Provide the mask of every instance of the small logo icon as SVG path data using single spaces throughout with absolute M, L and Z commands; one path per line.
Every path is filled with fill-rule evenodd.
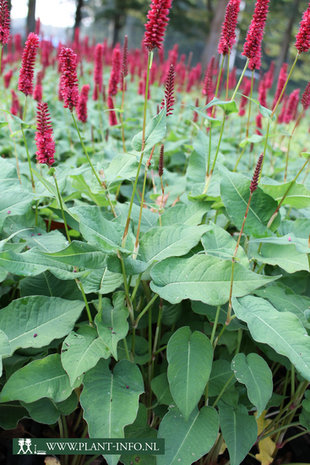
M 25 438 L 27 439 L 20 438 L 18 441 L 19 450 L 18 450 L 17 454 L 21 454 L 25 455 L 29 454 L 33 454 L 32 449 L 31 451 L 32 440 L 29 438 Z

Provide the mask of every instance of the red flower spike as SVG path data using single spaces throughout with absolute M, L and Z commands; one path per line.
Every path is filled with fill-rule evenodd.
M 251 80 L 249 79 L 245 79 L 244 82 L 242 94 L 243 92 L 243 94 L 241 98 L 239 111 L 239 115 L 242 116 L 245 114 L 245 108 L 248 102 L 248 99 L 245 97 L 248 96 L 250 94 L 251 88 Z
M 126 35 L 125 34 L 123 48 L 122 63 L 122 67 L 121 72 L 123 77 L 126 77 L 128 74 L 128 36 Z
M 259 113 L 256 117 L 256 125 L 257 129 L 256 130 L 256 134 L 261 135 L 262 135 L 261 128 L 262 130 L 262 115 Z
M 107 105 L 110 111 L 109 112 L 109 122 L 110 126 L 113 126 L 118 124 L 116 114 L 114 110 L 114 105 L 113 100 L 111 96 L 108 96 L 107 103 Z
M 118 84 L 120 80 L 121 64 L 121 54 L 119 45 L 118 45 L 113 49 L 112 58 L 112 65 L 110 77 L 109 82 L 108 95 L 113 96 L 117 94 L 118 88 Z
M 38 163 L 45 164 L 50 166 L 54 163 L 55 147 L 55 143 L 53 137 L 53 130 L 51 125 L 50 116 L 47 103 L 41 102 L 37 104 L 37 129 L 35 137 L 37 148 L 36 156 Z
M 258 93 L 258 100 L 259 102 L 262 106 L 267 107 L 267 92 L 266 77 L 260 80 L 262 81 L 259 82 Z
M 18 97 L 14 90 L 12 88 L 11 90 L 12 102 L 10 111 L 11 111 L 12 114 L 16 116 L 20 116 L 22 112 L 21 109 L 20 103 L 19 102 Z
M 263 157 L 263 152 L 259 157 L 253 176 L 250 186 L 250 191 L 252 195 L 255 190 L 256 190 L 258 186 L 258 182 L 260 174 L 260 173 L 262 167 Z
M 301 101 L 302 105 L 304 110 L 307 110 L 309 108 L 310 104 L 310 83 L 309 81 L 302 96 Z
M 69 108 L 72 113 L 73 108 L 77 106 L 79 97 L 78 84 L 77 71 L 76 73 L 77 63 L 77 56 L 72 49 L 68 48 L 62 48 L 59 55 L 59 59 L 61 67 L 61 79 L 60 83 L 61 94 L 64 101 L 64 108 Z
M 266 74 L 265 77 L 265 84 L 268 90 L 269 89 L 272 87 L 274 76 L 275 64 L 273 60 L 270 65 L 269 69 Z
M 7 0 L 0 0 L 0 44 L 5 45 L 8 43 L 10 35 L 10 13 L 8 7 Z
M 25 44 L 22 60 L 22 64 L 19 76 L 18 89 L 26 95 L 32 95 L 33 91 L 33 87 L 34 69 L 37 52 L 39 45 L 39 38 L 35 33 L 30 33 Z
M 87 84 L 82 87 L 77 107 L 77 116 L 80 121 L 84 123 L 86 123 L 87 119 L 87 107 L 88 95 L 90 87 L 88 84 Z
M 237 24 L 238 17 L 240 6 L 240 0 L 229 0 L 226 9 L 225 18 L 222 26 L 222 30 L 220 40 L 218 46 L 218 53 L 220 54 L 227 55 L 230 51 L 236 40 L 236 32 L 235 32 Z
M 194 112 L 193 117 L 193 121 L 195 124 L 198 120 L 199 116 L 197 112 L 195 110 Z M 199 107 L 199 101 L 198 96 L 195 101 L 195 106 L 196 108 Z
M 300 23 L 299 33 L 298 31 L 296 38 L 295 46 L 299 53 L 306 52 L 310 49 L 310 2 L 307 9 L 304 13 L 302 20 Z
M 159 162 L 158 169 L 158 173 L 159 177 L 162 177 L 163 175 L 164 157 L 164 145 L 161 145 L 160 151 Z
M 254 12 L 250 26 L 247 35 L 243 50 L 242 55 L 246 56 L 249 60 L 249 70 L 259 69 L 261 65 L 261 45 L 263 37 L 265 25 L 267 17 L 268 11 L 269 0 L 257 0 L 255 7 Z
M 4 81 L 4 85 L 6 89 L 9 88 L 10 84 L 13 74 L 13 70 L 12 69 L 8 71 L 3 77 Z
M 295 89 L 289 96 L 286 111 L 284 118 L 284 122 L 287 124 L 293 120 L 295 116 L 297 109 L 299 101 L 299 97 L 300 89 Z
M 170 66 L 165 86 L 165 97 L 162 102 L 161 107 L 162 108 L 166 105 L 166 116 L 170 116 L 173 112 L 173 106 L 175 102 L 174 93 L 175 70 L 173 64 L 170 64 Z
M 43 72 L 41 71 L 40 70 L 37 74 L 37 80 L 35 88 L 33 94 L 33 98 L 38 102 L 40 102 L 42 99 L 42 92 L 43 94 L 42 84 Z
M 274 98 L 272 109 L 274 109 L 275 105 L 276 105 L 286 81 L 287 77 L 287 70 L 288 66 L 287 63 L 283 63 L 279 75 L 277 87 Z M 281 102 L 283 98 L 283 94 L 281 100 Z
M 98 100 L 98 94 L 102 93 L 103 77 L 103 44 L 97 44 L 95 48 L 94 57 L 95 62 L 94 67 L 94 86 L 93 100 Z
M 284 120 L 286 112 L 288 100 L 288 98 L 286 95 L 283 99 L 283 102 L 281 112 L 279 114 L 278 119 L 278 123 L 280 124 L 284 123 Z
M 213 95 L 213 81 L 212 83 L 214 65 L 215 63 L 215 58 L 213 55 L 207 67 L 204 79 L 202 93 L 206 98 L 206 104 L 212 99 Z
M 147 24 L 145 24 L 144 44 L 146 48 L 150 51 L 156 48 L 161 49 L 163 42 L 166 28 L 169 21 L 168 15 L 172 4 L 172 0 L 152 0 L 151 2 L 150 9 L 147 16 L 148 20 Z

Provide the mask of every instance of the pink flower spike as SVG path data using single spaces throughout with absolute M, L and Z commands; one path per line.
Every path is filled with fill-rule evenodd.
M 296 39 L 295 46 L 299 53 L 306 52 L 310 49 L 310 2 L 307 9 L 304 13 L 302 20 L 300 23 L 300 26 L 299 31 L 296 37 Z
M 103 77 L 103 45 L 101 44 L 97 44 L 95 48 L 95 53 L 94 57 L 95 61 L 94 68 L 94 86 L 93 100 L 98 100 L 98 94 L 102 93 Z
M 289 123 L 294 119 L 297 109 L 299 101 L 299 97 L 300 89 L 295 89 L 289 96 L 286 111 L 284 118 L 284 122 L 288 124 Z
M 304 110 L 307 110 L 309 108 L 310 104 L 310 83 L 309 81 L 302 96 L 301 101 L 302 105 Z
M 37 52 L 39 45 L 39 38 L 35 33 L 30 33 L 25 44 L 22 60 L 22 64 L 19 76 L 18 89 L 22 92 L 27 96 L 32 95 L 33 91 L 33 87 L 34 69 Z
M 10 35 L 10 13 L 8 7 L 7 0 L 0 0 L 0 44 L 5 45 L 8 43 Z
M 276 105 L 281 94 L 283 88 L 286 82 L 287 76 L 287 70 L 288 66 L 287 63 L 283 63 L 282 67 L 281 68 L 278 80 L 277 88 L 275 93 L 272 109 L 274 109 Z M 281 102 L 283 98 L 283 94 L 281 100 Z
M 42 164 L 46 164 L 50 166 L 54 163 L 55 147 L 55 143 L 53 137 L 53 130 L 51 124 L 49 112 L 47 103 L 39 102 L 37 106 L 37 129 L 35 137 L 36 144 L 38 149 L 36 153 L 37 161 Z
M 259 69 L 261 65 L 261 46 L 268 12 L 269 0 L 257 0 L 255 7 L 254 12 L 250 26 L 247 35 L 243 50 L 242 55 L 246 56 L 249 60 L 249 70 Z
M 120 46 L 118 45 L 114 47 L 112 55 L 112 65 L 110 77 L 109 82 L 108 95 L 112 96 L 116 95 L 118 90 L 118 85 L 120 81 L 121 63 L 121 57 Z
M 64 108 L 69 108 L 72 113 L 73 108 L 77 106 L 79 97 L 78 83 L 77 72 L 77 56 L 72 49 L 63 47 L 59 55 L 59 59 L 61 66 L 61 79 L 60 84 L 61 94 L 64 101 Z
M 160 49 L 162 46 L 164 38 L 166 28 L 169 21 L 168 17 L 170 9 L 172 4 L 172 0 L 152 0 L 151 2 L 150 9 L 147 16 L 148 20 L 147 24 L 145 24 L 144 44 L 146 48 L 150 51 L 156 48 Z
M 165 97 L 162 102 L 161 108 L 162 108 L 166 105 L 166 116 L 170 116 L 173 112 L 173 106 L 175 102 L 174 93 L 174 88 L 175 72 L 174 65 L 170 63 L 170 66 L 165 86 Z
M 111 96 L 109 96 L 107 100 L 107 105 L 110 111 L 109 112 L 109 125 L 112 126 L 116 125 L 118 124 L 116 114 L 114 110 L 114 105 L 113 100 Z
M 87 108 L 88 94 L 90 87 L 87 83 L 86 85 L 83 85 L 79 98 L 79 101 L 77 107 L 77 116 L 80 121 L 84 123 L 86 123 L 87 119 Z
M 229 0 L 228 5 L 227 3 L 225 17 L 222 27 L 222 30 L 220 40 L 218 46 L 218 50 L 219 54 L 227 55 L 230 51 L 236 40 L 236 29 L 238 17 L 240 6 L 240 0 Z
M 290 242 L 292 241 L 291 236 L 288 237 L 288 238 L 289 243 Z

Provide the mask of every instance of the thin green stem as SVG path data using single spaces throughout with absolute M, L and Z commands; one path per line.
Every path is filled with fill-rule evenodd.
M 250 97 L 248 107 L 248 115 L 246 129 L 246 139 L 248 138 L 249 132 L 250 121 L 251 113 L 252 96 L 253 92 L 254 80 L 254 70 L 252 70 L 251 83 L 250 93 Z
M 228 100 L 229 85 L 229 81 L 230 65 L 230 49 L 227 55 L 227 69 L 226 86 L 226 94 L 225 99 Z
M 136 175 L 135 179 L 132 193 L 128 212 L 126 222 L 125 228 L 122 240 L 122 247 L 125 247 L 127 237 L 129 228 L 132 209 L 138 181 L 139 176 L 144 154 L 145 142 L 146 117 L 147 111 L 147 107 L 149 84 L 150 71 L 151 67 L 153 58 L 153 52 L 148 52 L 148 58 L 147 71 L 145 93 L 144 102 L 143 121 L 142 138 L 142 142 L 141 153 Z
M 211 175 L 212 175 L 214 170 L 218 155 L 220 147 L 225 125 L 226 117 L 225 113 L 224 113 L 221 127 L 220 132 L 219 140 L 218 143 L 215 155 L 211 169 L 210 174 Z
M 153 304 L 158 297 L 158 294 L 155 294 L 151 300 L 148 303 L 145 307 L 139 314 L 135 322 L 134 327 L 137 328 L 140 320 L 149 309 L 150 308 L 151 308 Z
M 244 68 L 241 74 L 238 82 L 231 98 L 231 100 L 235 100 L 234 99 L 239 88 L 241 84 L 245 73 L 249 63 L 249 59 L 248 58 L 245 64 Z
M 228 380 L 226 382 L 219 394 L 215 400 L 212 406 L 214 408 L 217 404 L 223 395 L 225 391 L 234 377 L 234 374 L 232 374 Z
M 213 345 L 213 343 L 216 331 L 219 318 L 221 308 L 220 304 L 217 308 L 216 312 L 215 319 L 212 330 L 211 334 L 211 338 L 210 339 L 211 345 Z

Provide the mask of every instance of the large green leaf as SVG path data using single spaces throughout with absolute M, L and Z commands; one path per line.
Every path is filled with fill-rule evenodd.
M 104 172 L 105 178 L 108 184 L 125 180 L 129 180 L 134 179 L 138 168 L 138 163 L 135 156 L 126 153 L 125 155 L 119 155 L 114 158 L 111 162 L 109 166 Z
M 181 464 L 186 465 L 190 465 L 198 460 L 203 456 L 208 453 L 217 438 L 219 426 L 219 421 L 217 413 L 213 408 L 207 407 L 203 407 L 199 412 L 198 408 L 194 410 L 187 421 L 175 406 L 165 415 L 159 426 L 158 437 L 165 439 L 165 454 L 157 456 L 157 465 L 176 465 Z
M 112 373 L 109 369 L 108 362 L 101 359 L 95 367 L 88 371 L 84 377 L 84 387 L 80 399 L 81 405 L 84 411 L 84 418 L 88 425 L 89 436 L 95 438 L 124 438 L 124 427 L 134 422 L 137 414 L 139 403 L 139 397 L 144 391 L 143 381 L 142 376 L 137 366 L 124 359 L 116 364 Z M 110 463 L 116 463 L 120 456 L 113 456 L 114 461 Z
M 178 204 L 164 211 L 161 217 L 162 225 L 165 226 L 180 224 L 189 225 L 191 226 L 200 224 L 203 217 L 210 208 L 210 204 L 203 202 L 191 202 L 188 204 Z
M 87 276 L 80 279 L 83 285 L 83 287 L 86 293 L 97 292 L 101 294 L 107 294 L 117 289 L 123 282 L 123 276 L 119 273 L 115 273 L 110 271 L 107 266 L 106 261 L 103 261 L 101 269 L 92 270 Z
M 29 413 L 30 417 L 36 422 L 50 425 L 56 423 L 61 414 L 54 403 L 49 399 L 47 398 L 43 398 L 31 403 L 21 403 L 26 408 Z
M 211 371 L 213 355 L 213 350 L 210 342 L 206 335 L 199 331 L 191 332 L 190 328 L 187 326 L 178 329 L 169 340 L 167 348 L 168 371 L 167 373 L 172 397 L 185 418 L 187 420 L 194 409 L 197 405 L 203 393 Z
M 200 241 L 201 236 L 205 233 L 208 228 L 206 225 L 197 226 L 175 225 L 154 228 L 145 234 L 143 236 L 140 242 L 139 253 L 139 258 L 143 261 L 150 263 L 155 261 L 159 262 L 169 257 L 185 255 L 187 253 Z
M 202 237 L 201 240 L 203 246 L 205 250 L 208 255 L 212 255 L 220 258 L 228 260 L 232 260 L 233 255 L 236 247 L 236 242 L 233 238 L 229 233 L 219 226 L 214 224 Z M 237 261 L 244 266 L 248 266 L 248 259 L 242 247 L 239 246 L 236 258 Z
M 272 373 L 268 365 L 264 359 L 257 354 L 253 353 L 246 355 L 242 353 L 238 353 L 232 360 L 232 370 L 234 371 L 236 379 L 241 383 L 246 385 L 248 396 L 253 405 L 255 405 L 257 409 L 257 418 L 261 415 L 272 395 L 273 389 Z
M 56 252 L 50 253 L 44 253 L 47 257 L 56 261 L 70 265 L 80 268 L 96 269 L 101 268 L 106 256 L 106 254 L 101 251 L 96 246 L 83 242 L 77 241 L 73 241 L 64 249 Z
M 233 299 L 233 309 L 238 318 L 246 322 L 250 332 L 254 340 L 267 344 L 273 348 L 278 353 L 287 357 L 306 380 L 310 381 L 310 338 L 298 317 L 292 313 L 286 312 L 279 312 L 267 301 L 261 298 L 251 296 L 247 296 L 241 299 Z
M 30 403 L 45 397 L 53 399 L 56 402 L 61 402 L 70 396 L 72 389 L 70 385 L 69 378 L 62 366 L 59 354 L 53 354 L 41 359 L 35 360 L 13 373 L 4 386 L 0 396 L 0 402 L 7 402 L 15 400 L 19 400 Z
M 171 303 L 177 303 L 185 299 L 199 300 L 210 305 L 221 305 L 227 302 L 229 298 L 231 271 L 232 265 L 230 261 L 220 259 L 216 257 L 199 254 L 189 258 L 169 258 L 155 265 L 151 272 L 152 281 L 150 285 L 153 291 L 157 293 L 164 299 Z M 251 271 L 236 262 L 234 272 L 234 277 L 233 296 L 243 296 L 277 278 L 260 275 Z
M 257 424 L 254 416 L 249 415 L 245 406 L 241 405 L 234 407 L 228 406 L 224 404 L 220 404 L 219 410 L 221 430 L 229 452 L 230 462 L 231 465 L 239 465 L 246 456 L 256 441 L 257 437 Z
M 306 310 L 310 308 L 310 298 L 306 296 L 299 295 L 294 292 L 288 287 L 284 286 L 281 282 L 276 282 L 261 289 L 254 292 L 257 296 L 268 300 L 278 311 L 283 312 L 291 312 L 295 314 L 301 321 L 306 328 L 310 329 L 310 323 L 307 318 L 305 314 Z
M 234 385 L 235 381 L 232 377 L 232 372 L 231 365 L 228 361 L 223 359 L 213 361 L 212 368 L 208 384 L 208 396 L 213 397 L 217 396 L 222 390 L 227 382 L 231 377 L 231 382 L 227 385 L 225 392 L 232 386 Z
M 23 253 L 17 253 L 9 251 L 0 252 L 0 266 L 11 273 L 20 276 L 35 276 L 48 270 L 61 280 L 73 279 L 85 274 L 85 271 L 75 272 L 75 268 L 73 266 L 58 262 L 43 255 L 40 250 L 35 248 Z
M 309 264 L 307 254 L 299 252 L 294 244 L 286 243 L 287 244 L 279 243 L 281 244 L 271 243 L 262 243 L 260 247 L 260 251 L 258 254 L 258 244 L 253 244 L 252 247 L 250 245 L 250 254 L 253 258 L 259 262 L 268 264 L 272 265 L 276 265 L 282 268 L 289 273 L 294 273 L 298 271 L 303 270 L 309 271 Z
M 288 205 L 295 208 L 308 208 L 310 205 L 310 191 L 302 184 L 294 183 L 290 189 L 281 205 Z M 261 186 L 264 192 L 273 198 L 278 202 L 280 201 L 288 189 L 292 182 L 285 182 L 287 183 L 275 184 L 265 184 Z
M 111 305 L 110 300 L 106 298 L 102 299 L 102 311 L 96 315 L 95 320 L 100 340 L 111 352 L 114 358 L 117 360 L 117 348 L 118 342 L 126 337 L 129 327 L 127 319 L 128 317 L 128 311 L 124 303 L 124 293 L 120 291 L 113 295 L 113 305 Z
M 70 211 L 79 218 L 80 224 L 80 229 L 81 233 L 86 240 L 92 244 L 99 246 L 99 248 L 105 252 L 110 253 L 116 252 L 119 249 L 121 249 L 122 236 L 124 231 L 123 227 L 117 223 L 109 220 L 105 217 L 101 208 L 94 206 L 80 206 L 69 209 Z M 127 242 L 127 248 L 130 244 L 129 240 Z
M 48 345 L 54 339 L 63 337 L 71 331 L 76 321 L 80 315 L 84 307 L 84 301 L 70 301 L 56 297 L 40 296 L 28 296 L 13 301 L 5 308 L 0 313 L 0 326 L 7 335 L 12 353 L 18 348 L 41 347 Z
M 164 107 L 159 114 L 153 117 L 151 121 L 147 125 L 145 131 L 145 143 L 144 150 L 146 151 L 150 149 L 159 142 L 163 139 L 166 133 L 166 108 Z M 141 152 L 142 148 L 142 131 L 135 135 L 132 141 L 132 146 L 135 151 Z
M 151 386 L 152 390 L 157 398 L 157 402 L 160 404 L 166 405 L 170 405 L 174 402 L 172 397 L 170 391 L 169 385 L 167 377 L 167 372 L 164 372 L 157 376 L 152 379 Z
M 2 329 L 0 331 L 0 378 L 2 374 L 2 358 L 11 354 L 12 352 L 8 336 L 4 333 Z M 1 320 L 1 316 L 3 309 L 0 313 L 0 318 Z
M 241 229 L 249 198 L 250 192 L 250 181 L 243 175 L 236 173 L 231 173 L 226 171 L 222 177 L 221 188 L 221 197 L 226 209 L 228 215 L 237 228 Z M 267 227 L 268 222 L 277 207 L 277 202 L 271 197 L 258 188 L 253 194 L 252 200 L 250 206 L 244 228 L 244 232 L 252 235 L 256 237 L 267 236 L 270 232 Z M 279 215 L 273 223 L 272 228 L 275 229 L 279 224 Z
M 18 402 L 12 402 L 8 403 L 4 403 L 0 404 L 0 424 L 1 428 L 6 429 L 15 429 L 19 421 L 23 418 L 27 417 L 29 418 L 30 416 L 27 410 Z
M 74 384 L 77 378 L 85 372 L 94 367 L 100 358 L 108 358 L 110 355 L 110 351 L 100 338 L 98 338 L 96 330 L 90 327 L 83 327 L 76 332 L 72 331 L 63 342 L 61 356 L 62 364 L 70 379 L 71 384 Z
M 12 216 L 25 214 L 30 207 L 33 200 L 33 195 L 27 191 L 20 188 L 13 187 L 12 189 L 7 189 L 1 192 L 0 207 L 0 230 L 2 227 L 4 222 L 8 215 Z

